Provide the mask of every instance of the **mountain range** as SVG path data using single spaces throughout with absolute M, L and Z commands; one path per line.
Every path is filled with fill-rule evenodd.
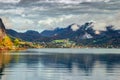
M 36 31 L 30 30 L 27 31 L 22 33 L 23 32 L 18 32 L 14 30 L 10 29 L 5 29 L 5 27 L 1 19 L 0 20 L 0 40 L 2 40 L 6 34 L 12 37 L 21 39 L 25 41 L 34 42 L 50 42 L 54 40 L 69 39 L 71 41 L 73 41 L 77 43 L 75 44 L 90 45 L 102 45 L 107 44 L 116 46 L 116 44 L 119 48 L 120 46 L 120 30 L 116 30 L 115 31 L 114 26 L 110 25 L 111 26 L 106 26 L 106 30 L 104 31 L 100 31 L 93 29 L 94 25 L 93 22 L 88 22 L 82 25 L 75 24 L 75 23 L 70 25 L 65 28 L 58 28 L 60 27 L 53 29 L 55 30 L 44 30 L 44 31 L 40 33 Z
M 77 43 L 77 44 L 93 46 L 98 46 L 98 45 L 103 47 L 103 45 L 112 45 L 113 47 L 118 46 L 116 47 L 120 47 L 120 30 L 115 30 L 113 25 L 106 26 L 106 30 L 105 31 L 101 31 L 95 30 L 93 29 L 94 25 L 93 22 L 88 22 L 82 25 L 74 24 L 72 24 L 65 28 L 57 28 L 54 30 L 46 30 L 41 33 L 41 36 L 45 36 L 50 38 L 49 40 L 65 39 L 68 39 L 73 41 Z

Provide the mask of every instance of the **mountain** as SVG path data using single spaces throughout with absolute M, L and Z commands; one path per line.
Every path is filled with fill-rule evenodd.
M 93 29 L 94 25 L 93 22 L 86 22 L 85 24 L 81 25 L 75 24 L 75 23 L 70 25 L 65 28 L 57 28 L 53 30 L 44 30 L 44 31 L 40 33 L 36 31 L 29 30 L 23 33 L 20 33 L 10 29 L 7 30 L 7 34 L 11 35 L 11 36 L 19 38 L 26 41 L 35 42 L 50 42 L 54 40 L 66 39 L 70 39 L 68 40 L 73 41 L 77 43 L 75 44 L 81 45 L 92 46 L 96 46 L 98 45 L 103 47 L 103 45 L 111 45 L 116 46 L 116 45 L 120 47 L 120 30 L 115 30 L 113 26 L 112 25 L 108 26 L 106 26 L 106 31 L 101 31 L 95 30 Z
M 51 37 L 56 35 L 62 32 L 63 29 L 64 31 L 64 28 L 57 28 L 53 30 L 43 30 L 45 31 L 41 32 L 41 35 L 47 37 Z
M 5 50 L 11 50 L 13 47 L 13 43 L 10 37 L 7 35 L 5 26 L 1 18 L 0 19 L 0 51 Z
M 48 31 L 44 31 L 43 30 L 44 34 L 48 34 L 52 33 L 52 35 L 46 37 L 49 37 L 49 41 L 56 40 L 64 39 L 68 39 L 72 41 L 76 42 L 76 44 L 84 46 L 86 45 L 87 46 L 92 46 L 109 47 L 107 46 L 108 44 L 110 48 L 112 44 L 113 47 L 120 47 L 120 30 L 116 30 L 115 31 L 114 26 L 110 25 L 111 26 L 106 26 L 106 31 L 101 31 L 95 30 L 93 29 L 94 25 L 93 22 L 88 22 L 82 25 L 72 24 L 65 28 L 59 29 L 59 28 L 56 30 L 57 29 Z M 42 34 L 44 37 L 43 33 Z
M 53 30 L 44 30 L 44 31 L 40 33 L 36 31 L 30 30 L 27 31 L 23 33 L 17 32 L 11 29 L 7 29 L 7 34 L 8 34 L 14 37 L 21 38 L 22 40 L 29 41 L 49 41 L 59 39 L 69 39 L 74 41 L 78 41 L 78 42 L 82 40 L 89 39 L 98 39 L 104 37 L 119 36 L 120 32 L 119 30 L 115 30 L 111 28 L 113 28 L 113 26 L 108 26 L 106 27 L 106 31 L 98 31 L 93 29 L 94 25 L 93 26 L 93 22 L 88 22 L 82 25 L 72 24 L 65 28 L 56 28 Z
M 2 20 L 0 17 L 0 41 L 4 38 L 6 34 L 6 30 Z
M 5 30 L 8 32 L 6 33 L 13 37 L 19 38 L 25 41 L 30 41 L 31 42 L 35 41 L 41 37 L 40 33 L 36 31 L 30 30 L 27 31 L 23 33 L 19 32 L 15 32 L 17 31 L 10 29 Z
M 30 31 L 28 31 L 24 33 L 19 33 L 11 29 L 7 29 L 9 30 L 5 29 L 4 22 L 3 24 L 2 19 L 0 19 L 0 51 L 7 50 L 18 50 L 28 48 L 36 48 L 43 47 L 38 44 L 33 44 L 32 41 L 34 40 L 37 38 L 37 40 L 39 36 L 40 36 L 38 32 L 29 30 Z M 26 42 L 22 41 L 24 40 L 29 41 L 31 41 L 31 42 L 32 43 L 28 42 Z M 23 39 L 23 40 L 20 40 L 21 39 Z M 20 38 L 19 40 L 18 38 L 19 38 Z
M 74 40 L 78 39 L 76 40 L 81 39 L 87 39 L 91 38 L 95 36 L 95 30 L 93 30 L 92 26 L 93 28 L 93 23 L 91 22 L 87 22 L 89 23 L 84 23 L 86 24 L 79 26 L 81 25 L 73 24 L 72 24 L 65 28 L 57 28 L 54 30 L 46 30 L 41 33 L 42 36 L 51 37 L 57 39 L 67 39 L 68 38 L 72 40 Z

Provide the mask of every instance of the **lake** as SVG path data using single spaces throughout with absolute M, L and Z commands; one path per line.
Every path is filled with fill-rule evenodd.
M 0 57 L 0 80 L 119 80 L 120 78 L 120 49 L 63 49 L 57 48 L 55 49 L 29 49 L 25 51 L 11 52 L 9 53 L 5 51 L 1 52 Z

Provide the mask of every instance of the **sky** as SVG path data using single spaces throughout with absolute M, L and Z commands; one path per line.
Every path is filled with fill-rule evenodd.
M 94 29 L 99 30 L 105 30 L 105 26 L 110 25 L 114 25 L 115 27 L 115 29 L 120 29 L 120 0 L 0 0 L 0 18 L 2 18 L 7 29 L 13 29 L 20 32 L 23 32 L 27 30 L 35 30 L 40 32 L 46 29 L 53 29 L 57 27 L 61 27 L 64 28 L 71 24 L 75 23 L 81 25 L 85 23 L 86 22 L 93 21 L 94 23 Z

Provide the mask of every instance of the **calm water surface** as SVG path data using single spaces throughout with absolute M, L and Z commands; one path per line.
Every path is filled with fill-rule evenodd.
M 110 49 L 112 50 L 104 49 L 30 49 L 26 51 L 24 51 L 11 53 L 5 52 L 1 52 L 0 57 L 0 80 L 120 80 L 120 50 L 118 49 Z

